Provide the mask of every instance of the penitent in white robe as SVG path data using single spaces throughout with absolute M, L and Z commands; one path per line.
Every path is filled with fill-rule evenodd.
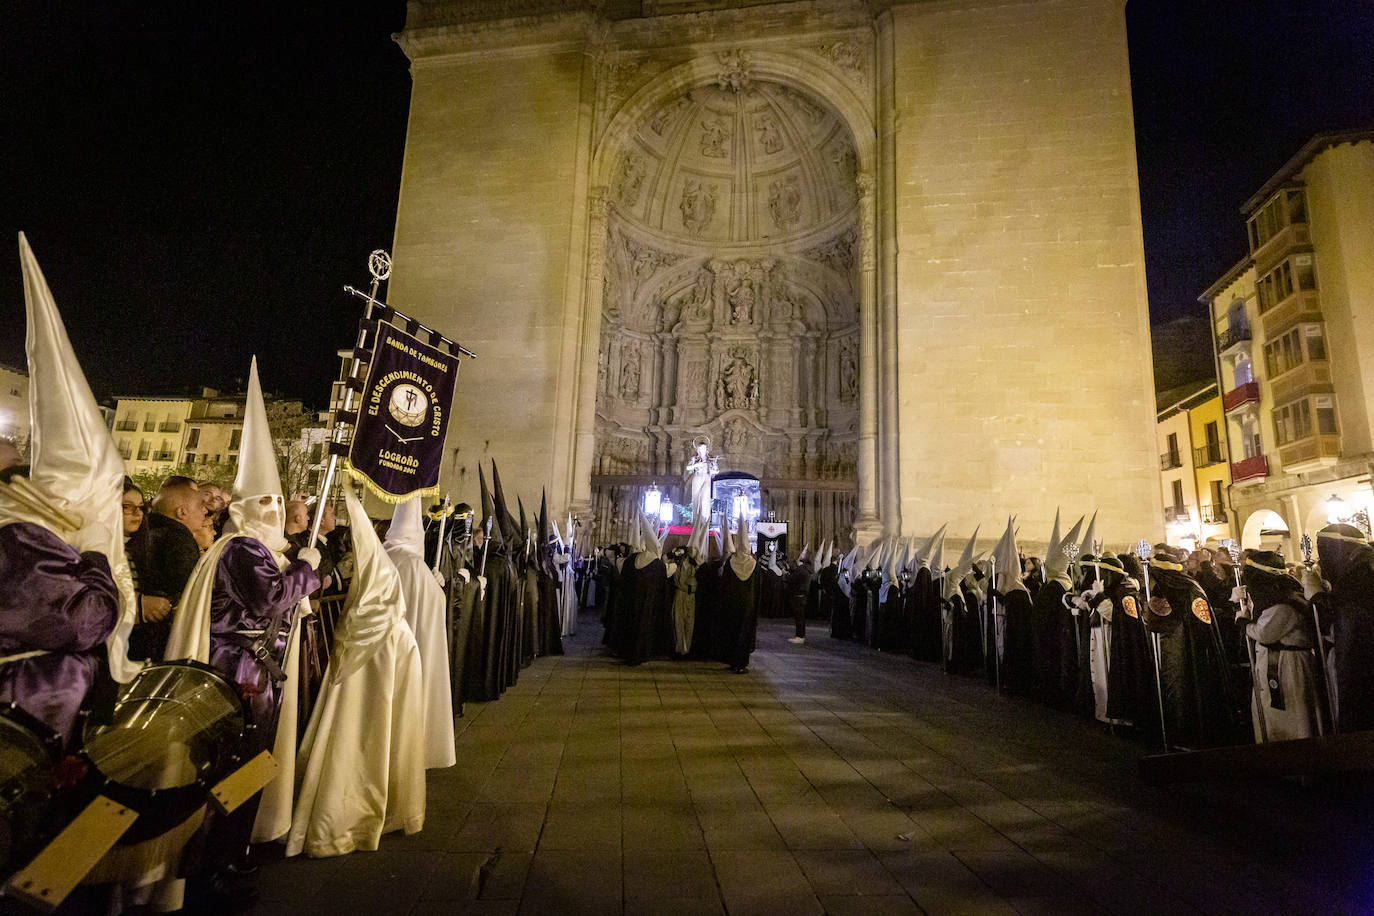
M 424 708 L 422 720 L 425 739 L 425 768 L 444 768 L 454 765 L 456 760 L 446 603 L 443 591 L 424 559 L 424 539 L 419 502 L 417 498 L 397 506 L 385 542 L 386 551 L 397 569 L 406 608 L 405 616 L 420 651 Z
M 352 489 L 345 488 L 357 567 L 335 637 L 335 650 L 298 755 L 299 790 L 285 854 L 324 857 L 377 848 L 382 834 L 399 828 L 411 834 L 423 828 L 425 808 L 424 738 L 421 721 L 423 702 L 420 654 L 404 616 L 404 602 L 396 569 L 379 543 Z

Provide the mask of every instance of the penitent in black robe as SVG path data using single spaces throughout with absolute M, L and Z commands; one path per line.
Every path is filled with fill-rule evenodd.
M 1138 728 L 1152 733 L 1158 724 L 1158 711 L 1154 683 L 1154 664 L 1148 634 L 1140 615 L 1141 598 L 1136 589 L 1129 587 L 1123 580 L 1107 588 L 1106 595 L 1112 600 L 1113 613 L 1110 625 L 1111 641 L 1107 682 L 1108 686 L 1106 715 L 1109 719 L 1130 722 Z
M 717 657 L 735 670 L 747 669 L 750 656 L 755 646 L 759 597 L 759 568 L 757 564 L 748 579 L 741 580 L 729 561 L 722 564 L 720 577 L 718 609 L 720 620 Z
M 1160 618 L 1160 674 L 1169 744 L 1189 748 L 1217 747 L 1236 743 L 1243 732 L 1230 698 L 1225 655 L 1205 594 L 1197 583 L 1182 572 L 1151 566 L 1152 599 L 1167 601 L 1171 613 Z
M 640 568 L 634 558 L 626 559 L 625 570 L 634 570 L 631 574 L 633 585 L 628 591 L 627 619 L 621 631 L 621 643 L 618 652 L 629 665 L 638 665 L 653 657 L 660 641 L 667 612 L 665 604 L 666 567 L 662 558 L 656 557 Z

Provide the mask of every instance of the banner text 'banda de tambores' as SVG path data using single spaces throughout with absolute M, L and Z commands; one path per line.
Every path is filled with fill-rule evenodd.
M 437 496 L 444 439 L 456 381 L 459 357 L 431 347 L 392 324 L 380 321 L 347 462 L 347 471 L 381 499 L 395 504 L 416 496 Z

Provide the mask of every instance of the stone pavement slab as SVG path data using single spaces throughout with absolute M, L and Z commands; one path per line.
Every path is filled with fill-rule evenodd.
M 564 656 L 537 659 L 499 702 L 468 705 L 457 722 L 458 765 L 428 775 L 427 824 L 417 836 L 384 836 L 380 850 L 335 859 L 271 861 L 259 876 L 262 914 L 733 914 L 1081 913 L 1356 912 L 1374 905 L 1374 837 L 1367 785 L 1312 788 L 1284 782 L 1147 787 L 1136 778 L 1136 760 L 1147 748 L 1087 721 L 998 694 L 978 678 L 948 677 L 936 667 L 814 634 L 804 645 L 789 644 L 790 626 L 764 621 L 749 673 L 737 676 L 714 663 L 654 661 L 632 669 L 601 653 L 599 627 L 587 616 Z

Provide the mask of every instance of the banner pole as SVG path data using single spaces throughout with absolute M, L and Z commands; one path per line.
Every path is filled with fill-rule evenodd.
M 368 266 L 372 279 L 369 301 L 365 304 L 364 319 L 360 323 L 349 374 L 350 383 L 357 377 L 362 361 L 358 354 L 366 341 L 367 323 L 377 302 L 376 298 L 381 281 L 389 277 L 391 270 L 390 256 L 383 249 L 377 249 L 370 254 Z M 326 501 L 336 473 L 339 457 L 331 447 L 329 460 L 318 496 L 315 515 L 307 544 L 313 547 L 318 537 L 322 519 L 322 508 Z M 335 446 L 342 443 L 344 434 L 344 421 L 336 416 L 330 446 Z M 352 411 L 354 389 L 349 385 L 345 390 L 342 413 L 346 414 Z

